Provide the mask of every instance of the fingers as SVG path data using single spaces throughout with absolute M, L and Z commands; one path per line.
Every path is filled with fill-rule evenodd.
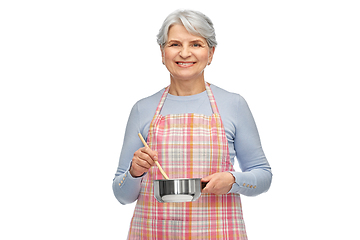
M 148 165 L 152 166 L 156 163 L 154 161 L 158 160 L 157 159 L 157 153 L 156 151 L 152 151 L 150 148 L 144 147 L 145 148 L 138 149 L 140 150 L 136 155 L 141 161 Z
M 203 182 L 207 182 L 206 186 L 202 191 L 202 193 L 216 194 L 217 195 L 227 194 L 230 190 L 235 180 L 232 174 L 228 172 L 219 172 L 221 173 L 216 173 L 208 176 L 202 179 L 201 181 Z
M 211 180 L 213 177 L 213 175 L 210 175 L 201 179 L 201 182 L 206 183 L 206 186 L 202 189 L 202 193 L 211 193 L 213 192 L 214 184 L 216 184 L 212 181 Z
M 150 168 L 154 165 L 156 160 L 157 160 L 157 154 L 159 154 L 155 151 L 152 151 L 149 147 L 144 147 L 139 149 L 135 152 L 132 160 L 132 164 L 130 168 L 130 174 L 134 177 L 138 177 L 149 171 Z

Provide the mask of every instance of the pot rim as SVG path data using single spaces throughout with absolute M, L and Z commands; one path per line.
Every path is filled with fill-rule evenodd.
M 176 181 L 191 180 L 195 180 L 200 179 L 200 180 L 203 178 L 180 178 L 176 179 L 157 179 L 152 181 Z

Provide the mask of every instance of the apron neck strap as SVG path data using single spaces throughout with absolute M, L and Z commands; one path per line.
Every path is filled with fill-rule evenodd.
M 215 114 L 219 114 L 218 108 L 216 102 L 212 91 L 210 87 L 210 84 L 206 82 L 205 85 L 207 93 L 209 98 L 213 113 Z
M 209 83 L 205 82 L 205 86 L 207 94 L 209 98 L 212 110 L 214 114 L 219 114 L 219 113 L 216 102 Z M 163 106 L 169 91 L 170 86 L 169 86 L 167 87 L 166 87 L 164 92 L 158 105 L 156 111 L 155 115 L 160 115 L 161 110 Z

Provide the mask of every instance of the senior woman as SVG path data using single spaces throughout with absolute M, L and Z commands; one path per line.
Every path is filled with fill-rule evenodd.
M 254 196 L 265 192 L 269 189 L 272 177 L 271 169 L 262 149 L 256 125 L 246 102 L 240 95 L 228 92 L 204 81 L 204 70 L 212 61 L 217 43 L 212 22 L 208 17 L 199 12 L 187 10 L 179 10 L 170 14 L 165 20 L 157 36 L 163 62 L 170 74 L 170 85 L 151 96 L 138 101 L 133 107 L 128 121 L 118 167 L 113 183 L 113 191 L 118 201 L 123 204 L 131 203 L 137 200 L 127 239 L 247 239 L 241 206 L 240 195 Z M 200 198 L 194 202 L 174 203 L 158 203 L 154 197 L 153 188 L 153 180 L 162 178 L 158 168 L 154 165 L 154 161 L 158 161 L 170 178 L 202 178 L 201 182 L 207 182 Z M 235 156 L 243 172 L 236 172 L 233 167 Z M 147 139 L 148 147 L 144 147 L 138 136 L 139 132 Z

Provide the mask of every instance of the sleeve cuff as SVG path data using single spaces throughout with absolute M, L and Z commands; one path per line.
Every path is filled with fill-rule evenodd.
M 238 193 L 246 195 L 253 195 L 249 192 L 255 192 L 256 188 L 257 188 L 256 177 L 250 172 L 230 172 L 234 177 L 235 178 L 235 182 L 229 192 L 230 193 Z

